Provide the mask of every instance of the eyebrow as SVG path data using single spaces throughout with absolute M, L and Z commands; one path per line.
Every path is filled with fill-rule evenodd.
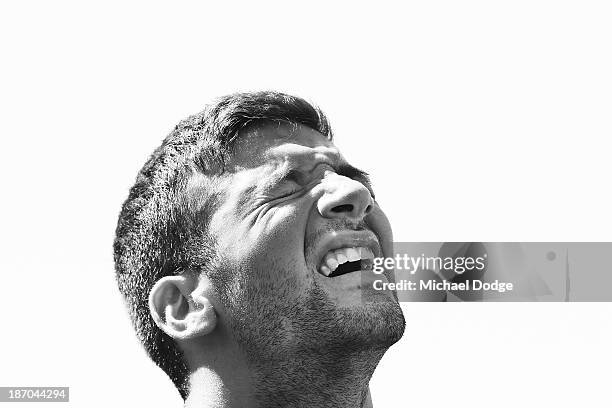
M 359 169 L 358 168 L 347 163 L 341 163 L 335 167 L 336 171 L 339 175 L 347 177 L 356 180 L 360 180 L 368 184 L 371 184 L 370 175 L 364 171 Z
M 325 161 L 321 161 L 323 162 L 319 162 L 309 170 L 311 172 L 320 165 L 324 165 L 326 164 L 332 167 L 336 172 L 338 174 L 346 177 L 363 181 L 371 185 L 370 175 L 366 172 L 351 165 L 345 162 L 335 163 Z M 283 172 L 283 178 L 285 178 L 289 175 L 291 175 L 298 171 L 298 166 L 293 167 L 291 166 Z

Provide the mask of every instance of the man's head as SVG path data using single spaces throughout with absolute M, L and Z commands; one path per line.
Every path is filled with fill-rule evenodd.
M 121 211 L 115 244 L 115 260 L 119 286 L 127 301 L 138 334 L 151 358 L 171 376 L 184 398 L 188 391 L 188 376 L 214 347 L 207 342 L 215 333 L 238 347 L 251 370 L 261 374 L 260 382 L 276 367 L 282 367 L 286 376 L 305 367 L 292 367 L 287 361 L 317 361 L 321 364 L 337 364 L 344 355 L 373 352 L 379 356 L 403 334 L 404 320 L 394 293 L 374 291 L 369 284 L 368 258 L 393 255 L 390 225 L 374 198 L 366 173 L 351 166 L 334 146 L 331 131 L 324 114 L 301 99 L 272 92 L 229 95 L 178 125 L 144 166 Z

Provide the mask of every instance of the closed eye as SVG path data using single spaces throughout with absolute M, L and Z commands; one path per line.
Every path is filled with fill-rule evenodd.
M 278 185 L 283 186 L 283 190 L 292 190 L 288 194 L 283 192 L 283 196 L 292 194 L 297 191 L 302 187 L 308 184 L 310 180 L 310 176 L 306 175 L 302 171 L 295 169 L 290 169 L 280 177 Z M 334 171 L 339 175 L 350 178 L 363 184 L 369 191 L 373 199 L 375 199 L 375 195 L 373 191 L 372 184 L 368 173 L 353 166 L 345 163 L 344 163 L 334 167 Z
M 294 169 L 288 171 L 286 175 L 283 177 L 282 181 L 290 181 L 302 185 L 304 180 L 304 175 L 300 172 Z
M 276 184 L 275 191 L 279 198 L 283 198 L 294 194 L 302 189 L 305 183 L 305 176 L 298 170 L 293 169 L 286 172 L 285 174 L 281 176 Z

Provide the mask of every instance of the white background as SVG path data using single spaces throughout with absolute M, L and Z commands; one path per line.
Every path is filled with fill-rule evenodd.
M 345 156 L 372 173 L 377 195 L 393 224 L 397 241 L 611 241 L 610 146 L 612 102 L 612 8 L 607 1 L 428 1 L 404 3 L 308 2 L 291 6 L 285 2 L 205 4 L 201 2 L 3 2 L 0 9 L 1 246 L 1 290 L 0 385 L 71 386 L 71 407 L 127 406 L 180 407 L 182 402 L 168 379 L 149 361 L 135 339 L 113 281 L 112 242 L 119 208 L 145 159 L 180 119 L 199 110 L 213 97 L 240 90 L 276 89 L 300 95 L 317 103 L 328 113 Z M 376 407 L 511 407 L 610 406 L 609 369 L 612 363 L 612 304 L 485 304 L 406 304 L 404 308 L 408 323 L 405 337 L 386 354 L 371 383 Z

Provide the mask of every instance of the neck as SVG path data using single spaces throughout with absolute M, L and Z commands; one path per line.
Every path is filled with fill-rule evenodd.
M 195 370 L 190 377 L 190 392 L 185 404 L 186 408 L 281 407 L 343 407 L 372 408 L 368 385 L 371 376 L 377 363 L 382 356 L 382 352 L 364 352 L 349 356 L 311 355 L 289 359 L 277 360 L 258 363 L 240 361 L 239 353 L 235 352 L 222 354 L 232 357 L 223 362 L 218 358 Z
M 238 407 L 250 408 L 256 406 L 252 403 L 253 399 L 253 387 L 252 376 L 249 371 L 243 352 L 231 339 L 224 334 L 222 329 L 212 334 L 201 344 L 185 348 L 185 353 L 190 356 L 189 360 L 195 363 L 191 367 L 192 373 L 189 379 L 190 389 L 185 404 L 185 408 L 215 408 Z M 201 353 L 200 350 L 206 350 L 206 353 Z
M 229 375 L 224 374 L 222 370 L 215 370 L 203 367 L 192 374 L 190 378 L 190 390 L 189 395 L 185 402 L 185 408 L 216 408 L 243 407 L 248 408 L 257 406 L 252 403 L 253 398 L 248 379 L 244 377 L 244 381 L 240 381 L 240 373 L 233 373 Z

